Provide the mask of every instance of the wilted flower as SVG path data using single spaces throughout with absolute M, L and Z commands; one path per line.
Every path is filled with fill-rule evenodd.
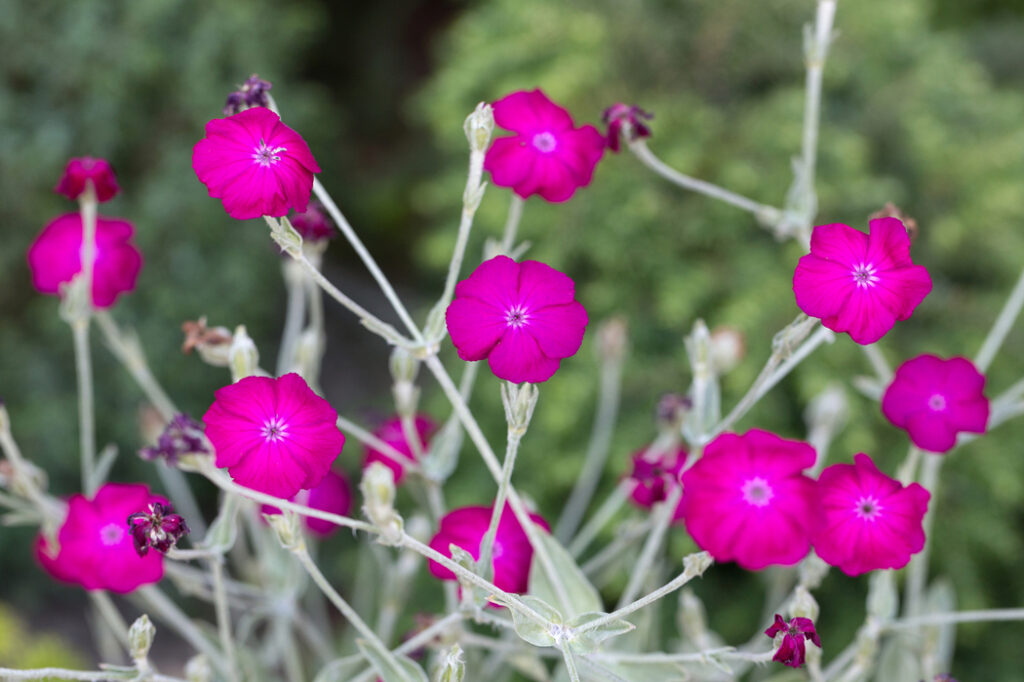
M 967 358 L 957 357 L 946 360 L 927 353 L 903 363 L 896 371 L 892 382 L 884 393 L 881 404 L 882 412 L 891 423 L 906 430 L 911 440 L 917 446 L 928 451 L 943 453 L 954 447 L 959 432 L 985 433 L 990 409 L 989 402 L 984 393 L 985 378 Z
M 73 200 L 78 198 L 85 190 L 87 183 L 91 182 L 95 190 L 97 201 L 102 202 L 110 200 L 118 193 L 119 187 L 113 170 L 109 162 L 105 159 L 89 157 L 77 157 L 69 160 L 55 191 Z
M 688 453 L 681 447 L 661 453 L 650 453 L 648 447 L 635 452 L 632 456 L 632 470 L 627 479 L 633 486 L 630 492 L 630 499 L 637 506 L 648 509 L 668 498 L 670 492 L 681 485 L 679 477 L 687 458 Z M 683 518 L 681 498 L 673 515 L 673 522 Z
M 165 458 L 169 464 L 174 464 L 180 456 L 191 454 L 211 454 L 210 450 L 201 425 L 186 414 L 177 414 L 169 421 L 160 435 L 155 446 L 149 446 L 141 449 L 139 454 L 143 459 L 152 460 L 159 458 Z
M 603 154 L 605 142 L 599 131 L 589 124 L 576 129 L 569 112 L 554 103 L 540 90 L 513 92 L 493 104 L 494 119 L 498 126 L 513 131 L 516 135 L 496 138 L 485 156 L 484 169 L 491 173 L 493 182 L 499 186 L 512 188 L 517 195 L 524 198 L 537 194 L 549 202 L 562 202 L 568 200 L 578 188 L 589 184 L 595 167 Z
M 323 480 L 343 447 L 345 439 L 337 427 L 337 413 L 326 400 L 315 394 L 299 374 L 291 373 L 278 378 L 249 376 L 216 391 L 214 402 L 203 417 L 207 437 L 215 448 L 217 467 L 226 467 L 233 478 L 241 485 L 282 498 L 290 498 L 301 490 L 313 488 Z
M 454 299 L 446 311 L 447 328 L 460 358 L 469 361 L 488 359 L 491 370 L 497 377 L 516 383 L 538 383 L 548 380 L 558 368 L 561 359 L 572 356 L 579 350 L 588 321 L 586 310 L 575 299 L 575 285 L 568 276 L 540 262 L 529 260 L 518 263 L 505 256 L 497 256 L 479 265 L 470 276 L 457 285 Z
M 620 141 L 625 140 L 627 144 L 639 138 L 645 138 L 651 136 L 651 129 L 642 121 L 652 119 L 653 115 L 634 105 L 628 105 L 621 103 L 616 103 L 603 112 L 602 119 L 607 126 L 607 145 L 614 152 L 620 152 Z
M 806 657 L 805 643 L 808 639 L 821 649 L 821 641 L 810 618 L 794 617 L 787 623 L 779 614 L 775 614 L 773 625 L 766 629 L 765 634 L 774 639 L 779 633 L 785 633 L 781 644 L 772 659 L 790 667 L 798 668 L 802 666 Z
M 174 512 L 172 505 L 159 502 L 152 502 L 147 505 L 146 510 L 133 513 L 127 517 L 127 523 L 131 532 L 135 550 L 140 557 L 145 557 L 150 547 L 161 553 L 165 553 L 176 544 L 181 537 L 190 532 L 184 518 Z
M 97 308 L 107 308 L 113 305 L 119 295 L 133 290 L 142 264 L 142 255 L 130 241 L 135 231 L 131 222 L 107 217 L 97 217 L 95 239 L 96 246 L 92 280 L 92 304 Z M 79 213 L 67 213 L 56 218 L 46 226 L 29 248 L 27 258 L 34 286 L 40 293 L 59 295 L 62 284 L 70 283 L 82 270 L 83 224 Z
M 271 83 L 252 74 L 238 90 L 233 92 L 228 95 L 223 112 L 225 116 L 239 113 L 243 109 L 251 107 L 265 107 L 269 106 L 268 92 L 272 87 Z

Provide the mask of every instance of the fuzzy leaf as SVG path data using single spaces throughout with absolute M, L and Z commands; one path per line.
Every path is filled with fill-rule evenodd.
M 360 650 L 371 663 L 384 682 L 429 682 L 428 677 L 421 667 L 411 659 L 405 656 L 398 655 L 386 650 L 382 651 L 364 640 L 360 639 L 356 641 Z
M 616 619 L 592 629 L 578 633 L 570 640 L 569 644 L 572 649 L 579 653 L 590 653 L 596 650 L 601 643 L 607 639 L 630 632 L 636 628 L 633 624 L 621 619 Z M 578 628 L 589 622 L 602 618 L 608 614 L 591 612 L 582 614 L 571 620 L 567 625 L 571 628 Z
M 599 593 L 589 581 L 570 555 L 555 538 L 545 531 L 538 529 L 538 535 L 554 565 L 554 569 L 567 594 L 571 611 L 567 616 L 571 618 L 586 613 L 602 612 L 603 606 Z M 559 603 L 556 591 L 535 554 L 530 571 L 529 593 L 549 603 L 555 604 Z
M 561 627 L 563 619 L 560 613 L 546 602 L 534 596 L 524 595 L 519 598 L 525 605 L 549 621 L 550 625 L 538 623 L 533 619 L 526 616 L 516 609 L 510 608 L 514 629 L 521 639 L 539 647 L 550 647 L 556 645 L 556 638 L 551 626 Z

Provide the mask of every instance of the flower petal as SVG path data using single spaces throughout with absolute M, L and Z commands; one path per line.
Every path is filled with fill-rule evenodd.
M 534 337 L 526 331 L 514 328 L 506 332 L 492 350 L 488 357 L 491 370 L 497 377 L 516 383 L 528 382 L 533 383 L 541 383 L 550 378 L 559 367 L 559 360 L 550 358 L 543 353 Z

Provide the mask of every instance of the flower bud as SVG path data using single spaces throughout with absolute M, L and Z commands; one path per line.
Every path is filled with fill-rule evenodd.
M 156 632 L 156 628 L 151 622 L 147 614 L 143 614 L 134 621 L 129 630 L 128 636 L 129 640 L 130 652 L 132 659 L 137 662 L 146 660 Z
M 297 259 L 302 257 L 302 251 L 303 239 L 299 232 L 294 228 L 287 217 L 283 217 L 279 219 L 268 218 L 267 221 L 271 229 L 271 237 L 283 252 L 287 253 L 292 257 Z
M 403 520 L 393 507 L 395 495 L 394 475 L 391 469 L 383 463 L 374 461 L 364 469 L 360 487 L 364 500 L 363 512 L 381 533 L 377 541 L 386 544 L 397 544 L 400 540 L 403 530 Z
M 69 283 L 61 285 L 61 298 L 59 313 L 61 319 L 70 324 L 80 323 L 88 317 L 92 308 L 91 298 L 86 289 L 85 276 L 79 272 Z
M 462 682 L 465 677 L 465 663 L 463 659 L 461 647 L 455 643 L 446 654 L 441 664 L 437 678 L 438 682 Z
M 232 380 L 236 382 L 243 378 L 256 374 L 259 364 L 259 355 L 255 344 L 248 334 L 244 325 L 239 325 L 235 331 L 228 354 L 229 364 L 232 374 Z
M 185 677 L 188 682 L 211 682 L 213 678 L 213 673 L 209 662 L 205 656 L 201 654 L 190 659 L 187 663 L 184 670 Z
M 817 602 L 811 593 L 803 585 L 799 585 L 795 588 L 793 597 L 788 610 L 791 616 L 795 618 L 807 618 L 813 621 L 817 620 L 819 612 L 819 607 Z
M 413 382 L 416 380 L 420 366 L 420 361 L 415 358 L 408 350 L 397 346 L 392 352 L 389 361 L 389 367 L 393 380 L 397 383 L 402 381 L 409 382 Z
M 624 317 L 616 316 L 604 321 L 597 329 L 597 350 L 600 358 L 606 362 L 620 362 L 625 354 L 628 342 L 628 329 Z
M 465 120 L 464 129 L 471 151 L 481 153 L 487 150 L 494 127 L 493 109 L 489 104 L 482 102 L 477 105 L 475 109 Z
M 539 397 L 539 389 L 535 384 L 525 383 L 517 385 L 510 382 L 506 382 L 501 385 L 502 398 L 509 430 L 522 436 L 527 429 Z
M 739 330 L 726 326 L 719 326 L 712 331 L 710 340 L 711 346 L 711 364 L 716 374 L 722 375 L 734 369 L 742 360 L 745 354 L 745 344 L 743 335 Z
M 305 546 L 298 515 L 285 509 L 281 514 L 264 514 L 263 517 L 276 533 L 283 547 L 291 551 L 302 551 Z
M 312 328 L 307 328 L 299 336 L 295 348 L 295 366 L 299 374 L 313 385 L 320 373 L 320 368 L 324 350 L 324 334 Z

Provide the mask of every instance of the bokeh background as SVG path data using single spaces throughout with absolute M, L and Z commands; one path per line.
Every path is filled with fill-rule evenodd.
M 802 25 L 814 17 L 812 0 L 551 1 L 546 0 L 339 2 L 323 0 L 2 1 L 0 7 L 0 202 L 4 215 L 0 256 L 0 389 L 24 452 L 49 472 L 53 493 L 76 492 L 78 461 L 71 338 L 53 300 L 33 292 L 23 254 L 45 222 L 74 207 L 51 191 L 68 157 L 94 154 L 114 162 L 123 191 L 103 212 L 133 220 L 146 261 L 138 286 L 113 312 L 118 320 L 139 330 L 155 372 L 181 407 L 200 416 L 228 375 L 180 353 L 180 322 L 206 314 L 212 324 L 246 324 L 265 358 L 275 357 L 285 302 L 276 255 L 261 221 L 232 222 L 190 169 L 191 148 L 230 90 L 254 72 L 269 80 L 287 123 L 305 136 L 324 171 L 321 178 L 420 319 L 439 294 L 458 220 L 467 157 L 461 122 L 476 103 L 539 85 L 581 122 L 597 123 L 603 107 L 620 100 L 654 111 L 652 149 L 675 168 L 778 206 L 791 180 L 790 159 L 799 149 L 803 98 Z M 1024 0 L 876 0 L 839 3 L 836 39 L 826 68 L 818 173 L 819 221 L 865 226 L 867 215 L 893 200 L 919 222 L 913 257 L 932 272 L 936 288 L 910 321 L 899 325 L 880 344 L 893 364 L 922 353 L 974 354 L 1024 261 Z M 697 318 L 743 331 L 749 354 L 722 382 L 726 408 L 745 391 L 768 355 L 771 335 L 797 314 L 789 286 L 798 248 L 777 243 L 745 213 L 668 185 L 627 155 L 608 154 L 588 187 L 562 206 L 528 201 L 520 235 L 534 243 L 529 254 L 573 275 L 592 320 L 624 315 L 631 338 L 620 420 L 599 500 L 626 470 L 628 454 L 653 437 L 656 399 L 690 383 L 682 339 Z M 1024 604 L 1024 455 L 1022 419 L 950 455 L 937 497 L 931 568 L 956 586 L 960 609 Z M 91 659 L 83 593 L 47 580 L 31 558 L 32 528 L 2 528 L 0 546 L 0 664 L 29 666 Z M 580 467 L 596 396 L 597 366 L 591 334 L 579 355 L 545 386 L 515 477 L 547 517 L 555 519 Z M 387 351 L 341 310 L 329 306 L 324 391 L 340 412 L 371 425 L 389 413 Z M 802 410 L 830 380 L 870 373 L 864 356 L 845 335 L 812 356 L 741 422 L 796 438 L 804 435 Z M 140 393 L 95 339 L 100 442 L 120 447 L 114 480 L 156 480 L 138 458 Z M 709 606 L 709 622 L 728 642 L 742 642 L 763 626 L 757 606 L 767 582 L 726 566 L 713 569 L 696 590 Z M 962 625 L 953 672 L 962 680 L 1017 679 L 1024 626 Z M 830 452 L 833 460 L 868 451 L 891 473 L 906 452 L 905 438 L 845 381 L 851 418 Z M 862 620 L 866 582 L 832 573 L 819 593 L 823 641 L 847 643 Z M 325 270 L 332 281 L 382 315 L 389 312 L 349 248 L 339 240 L 326 253 Z M 451 504 L 488 504 L 494 488 L 474 452 L 468 446 L 447 493 Z M 1024 375 L 1024 325 L 1018 325 L 989 373 L 990 396 Z M 484 238 L 500 234 L 510 194 L 491 186 L 479 212 L 469 254 L 480 254 Z M 496 379 L 484 370 L 473 404 L 496 442 L 504 431 Z M 324 560 L 343 591 L 352 566 L 353 540 L 342 536 L 324 548 Z M 438 418 L 447 416 L 433 382 L 424 376 L 425 404 Z M 437 606 L 436 586 L 424 575 L 417 590 L 423 611 Z M 350 443 L 340 461 L 355 475 L 361 449 Z M 679 530 L 671 537 L 670 556 L 692 549 Z M 210 512 L 216 501 L 211 488 L 196 484 Z M 59 631 L 71 647 L 55 646 L 42 632 Z M 611 581 L 604 593 L 613 602 L 623 581 Z

